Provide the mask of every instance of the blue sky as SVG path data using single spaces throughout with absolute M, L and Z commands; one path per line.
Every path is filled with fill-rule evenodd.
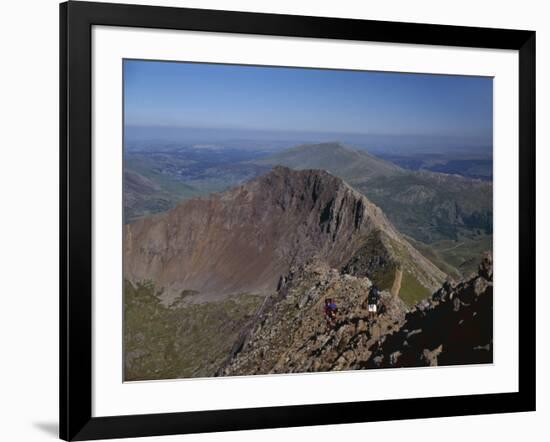
M 124 64 L 125 94 L 125 125 L 130 126 L 157 126 L 259 130 L 331 132 L 389 135 L 420 135 L 483 140 L 492 144 L 492 79 L 476 77 L 286 68 L 127 60 Z

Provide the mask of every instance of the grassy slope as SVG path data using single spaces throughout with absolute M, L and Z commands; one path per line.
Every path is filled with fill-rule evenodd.
M 421 253 L 441 270 L 448 275 L 455 279 L 460 279 L 461 277 L 460 271 L 454 266 L 450 264 L 443 258 L 442 258 L 432 246 L 416 240 L 410 236 L 406 236 L 406 239 Z
M 432 249 L 447 262 L 457 268 L 464 277 L 468 278 L 477 271 L 480 257 L 484 251 L 492 251 L 492 235 L 482 235 L 475 238 L 467 238 L 454 241 L 444 240 L 431 244 Z
M 483 252 L 492 250 L 492 235 L 480 235 L 473 238 L 462 238 L 456 241 L 448 240 L 443 240 L 435 242 L 429 245 L 409 237 L 406 238 L 416 249 L 448 275 L 455 279 L 468 278 L 471 274 L 476 272 L 479 263 L 479 259 Z
M 350 182 L 368 176 L 372 177 L 379 176 L 387 176 L 404 172 L 400 167 L 394 164 L 372 156 L 365 152 L 355 150 L 337 143 L 323 143 L 315 145 L 304 145 L 291 148 L 262 160 L 256 160 L 255 163 L 266 165 L 281 165 L 296 169 L 318 169 L 325 170 Z
M 222 301 L 202 304 L 185 305 L 168 308 L 161 304 L 151 283 L 138 284 L 135 288 L 131 283 L 125 282 L 125 381 L 212 376 L 228 355 L 243 326 L 255 313 L 264 298 L 247 294 L 230 297 Z
M 421 300 L 427 298 L 431 294 L 429 290 L 418 282 L 418 281 L 411 273 L 407 271 L 403 271 L 401 286 L 399 293 L 399 297 L 409 306 L 413 306 Z

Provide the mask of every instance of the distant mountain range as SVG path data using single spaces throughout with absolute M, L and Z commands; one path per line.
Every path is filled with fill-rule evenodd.
M 350 184 L 367 179 L 392 176 L 407 173 L 401 167 L 368 154 L 367 152 L 354 149 L 339 143 L 310 144 L 302 145 L 281 151 L 266 158 L 253 162 L 262 165 L 281 165 L 295 169 L 316 169 L 325 170 L 343 179 Z
M 377 155 L 418 155 L 440 153 L 450 156 L 469 154 L 490 154 L 492 150 L 492 137 L 466 135 L 456 136 L 409 134 L 369 134 L 338 132 L 326 132 L 236 129 L 208 127 L 195 128 L 191 127 L 147 126 L 126 125 L 124 135 L 126 152 L 150 151 L 152 146 L 157 150 L 161 148 L 164 152 L 175 152 L 194 145 L 207 145 L 221 148 L 244 149 L 253 151 L 266 150 L 275 151 L 298 145 L 327 143 L 335 140 L 364 149 Z
M 480 179 L 486 181 L 492 181 L 493 177 L 493 166 L 492 153 L 488 153 L 483 151 L 476 153 L 466 152 L 450 154 L 434 153 L 418 153 L 406 152 L 399 154 L 377 153 L 377 157 L 391 162 L 409 170 L 418 171 L 428 171 L 459 175 L 468 178 Z
M 258 157 L 258 153 L 231 149 L 213 150 L 200 148 L 169 151 L 125 152 L 125 184 L 124 188 L 125 204 L 125 222 L 127 223 L 148 215 L 161 212 L 174 207 L 183 200 L 224 190 L 239 185 L 268 171 L 270 167 L 251 164 L 247 162 Z
M 171 152 L 127 152 L 125 164 L 125 222 L 131 222 L 143 217 L 173 208 L 180 202 L 194 197 L 222 191 L 240 185 L 265 173 L 278 164 L 297 170 L 306 169 L 325 170 L 341 178 L 381 208 L 396 227 L 402 233 L 426 256 L 446 273 L 457 278 L 475 271 L 479 254 L 492 248 L 492 183 L 456 175 L 406 169 L 360 150 L 353 149 L 340 143 L 324 143 L 299 146 L 268 155 L 264 153 L 226 149 L 211 151 L 207 149 L 182 149 Z

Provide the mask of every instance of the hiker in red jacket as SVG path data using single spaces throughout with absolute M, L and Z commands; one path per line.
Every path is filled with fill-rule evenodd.
M 337 309 L 337 305 L 336 304 L 332 299 L 333 298 L 326 298 L 325 301 L 324 311 L 326 322 L 327 320 L 327 327 L 329 328 L 333 327 L 336 320 Z

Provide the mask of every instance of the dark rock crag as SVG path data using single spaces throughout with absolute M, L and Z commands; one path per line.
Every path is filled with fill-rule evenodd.
M 493 297 L 492 256 L 487 252 L 483 257 L 477 275 L 469 280 L 454 285 L 447 283 L 429 299 L 420 303 L 407 315 L 401 328 L 398 332 L 387 336 L 379 343 L 371 349 L 373 356 L 364 367 L 369 368 L 412 367 L 419 366 L 458 365 L 478 363 L 493 363 Z

